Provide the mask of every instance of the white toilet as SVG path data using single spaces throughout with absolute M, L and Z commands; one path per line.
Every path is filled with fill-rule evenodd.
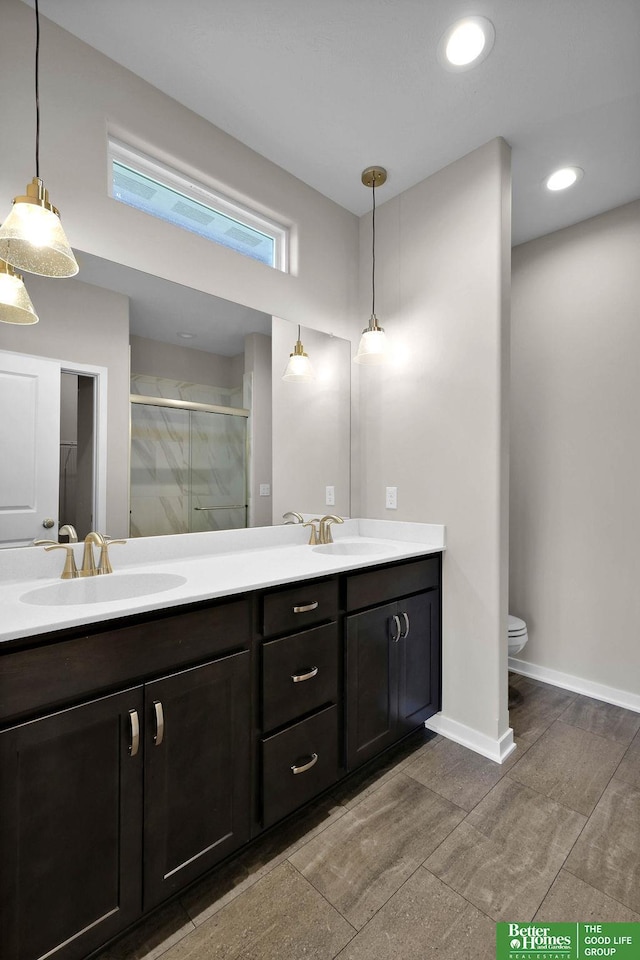
M 509 657 L 514 657 L 521 651 L 527 642 L 528 638 L 527 626 L 525 621 L 513 615 L 508 615 L 508 651 Z
M 526 622 L 519 618 L 509 614 L 508 619 L 508 653 L 509 657 L 515 657 L 523 648 L 528 640 L 528 636 Z M 508 700 L 508 705 L 511 710 L 523 701 L 522 693 L 509 683 L 508 691 L 509 695 Z

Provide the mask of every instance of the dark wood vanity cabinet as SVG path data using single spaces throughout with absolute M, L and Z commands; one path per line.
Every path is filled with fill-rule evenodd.
M 5 960 L 81 960 L 257 835 L 330 787 L 340 778 L 417 727 L 440 707 L 440 555 L 356 571 L 187 608 L 129 618 L 104 629 L 73 628 L 53 638 L 46 635 L 0 648 L 0 957 Z
M 347 605 L 353 612 L 361 606 L 367 609 L 347 614 L 345 621 L 346 666 L 345 695 L 347 769 L 352 770 L 415 729 L 440 709 L 440 557 L 434 557 L 383 570 L 369 571 L 347 577 Z M 405 596 L 401 594 L 427 586 L 420 592 Z M 401 598 L 387 603 L 380 602 L 394 596 Z
M 46 696 L 58 698 L 59 684 L 53 670 L 49 690 L 38 681 L 55 650 L 75 696 L 110 682 L 124 667 L 140 676 L 140 684 L 0 730 L 0 957 L 4 960 L 79 960 L 249 840 L 250 829 L 251 673 L 249 648 L 224 654 L 225 646 L 250 645 L 250 602 L 242 601 L 23 651 L 0 659 L 0 689 L 7 692 L 0 715 L 20 703 L 14 686 L 25 686 L 24 700 L 46 710 Z M 208 651 L 215 659 L 158 676 L 169 651 L 177 668 Z M 111 671 L 96 672 L 103 659 L 112 661 Z
M 7 729 L 0 733 L 0 956 L 5 960 L 34 960 L 44 957 L 81 958 L 134 921 L 141 913 L 142 749 L 131 755 L 131 717 L 142 715 L 143 694 L 140 686 Z

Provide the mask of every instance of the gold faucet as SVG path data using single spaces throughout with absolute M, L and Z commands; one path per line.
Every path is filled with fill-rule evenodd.
M 93 531 L 85 536 L 82 567 L 78 574 L 81 577 L 93 576 L 112 573 L 113 569 L 110 562 L 108 554 L 108 548 L 110 544 L 124 544 L 127 540 L 114 540 L 97 532 Z M 93 550 L 93 545 L 100 546 L 100 555 L 98 567 L 96 567 Z
M 304 519 L 300 513 L 291 511 L 287 511 L 282 517 L 285 523 L 285 525 L 289 524 L 304 524 Z
M 330 527 L 331 523 L 337 523 L 341 524 L 344 522 L 342 518 L 334 515 L 327 515 L 320 520 L 319 539 L 320 544 L 328 544 L 333 543 L 332 533 Z

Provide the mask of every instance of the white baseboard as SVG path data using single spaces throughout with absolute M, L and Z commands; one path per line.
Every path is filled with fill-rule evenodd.
M 509 670 L 520 675 L 545 682 L 552 685 L 640 713 L 640 695 L 625 691 L 576 676 L 514 658 L 509 657 L 508 662 Z
M 432 717 L 424 723 L 427 728 L 486 757 L 494 762 L 501 763 L 517 748 L 513 738 L 513 732 L 511 728 L 500 738 L 494 739 L 483 734 L 473 728 L 467 726 L 440 713 Z

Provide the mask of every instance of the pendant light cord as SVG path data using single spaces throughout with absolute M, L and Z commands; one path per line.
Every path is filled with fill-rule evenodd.
M 40 112 L 39 89 L 39 60 L 40 32 L 39 9 L 38 0 L 35 0 L 36 28 L 35 68 L 35 90 L 36 112 L 36 176 L 39 180 L 40 175 L 39 170 L 39 152 L 40 130 Z
M 375 208 L 375 176 L 374 174 L 372 186 L 373 197 L 372 216 L 372 316 L 375 317 Z

